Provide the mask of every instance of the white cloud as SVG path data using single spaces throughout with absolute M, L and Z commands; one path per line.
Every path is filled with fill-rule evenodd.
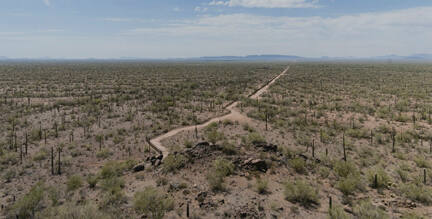
M 46 6 L 50 7 L 48 6 L 51 6 L 51 4 L 50 0 L 43 0 L 43 2 Z
M 200 7 L 198 6 L 194 8 L 194 11 L 197 12 L 207 12 L 208 10 L 208 8 L 204 7 Z
M 317 6 L 319 0 L 232 0 L 226 1 L 216 0 L 212 0 L 209 4 L 209 5 L 216 6 L 220 6 L 220 5 L 224 6 L 237 7 L 260 8 L 311 8 L 318 7 L 318 4 Z
M 280 17 L 262 16 L 247 14 L 233 14 L 213 16 L 202 16 L 192 20 L 176 21 L 166 26 L 137 28 L 124 33 L 131 36 L 136 35 L 151 36 L 168 39 L 173 38 L 200 41 L 204 44 L 214 45 L 221 42 L 223 46 L 215 47 L 213 51 L 228 51 L 224 54 L 232 54 L 239 51 L 253 53 L 259 51 L 304 55 L 309 56 L 319 56 L 323 55 L 336 56 L 350 55 L 355 56 L 365 56 L 395 53 L 404 54 L 432 51 L 432 11 L 432 7 L 415 8 L 375 13 L 366 13 L 328 18 L 319 16 L 311 17 L 292 17 L 284 16 Z
M 182 10 L 178 7 L 174 7 L 173 10 L 175 12 L 180 12 Z

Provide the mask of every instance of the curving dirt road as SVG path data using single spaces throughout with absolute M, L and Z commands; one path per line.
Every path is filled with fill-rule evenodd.
M 209 123 L 222 121 L 228 119 L 233 121 L 237 121 L 241 123 L 252 123 L 252 119 L 242 114 L 238 111 L 235 108 L 239 102 L 237 101 L 227 105 L 226 109 L 230 111 L 228 114 L 218 117 L 213 118 L 203 124 L 181 127 L 174 129 L 166 133 L 156 137 L 150 140 L 150 144 L 157 148 L 162 154 L 164 160 L 169 153 L 168 149 L 160 142 L 164 139 L 171 137 L 183 131 L 194 131 L 195 128 L 200 129 L 205 127 L 211 124 Z M 289 65 L 283 72 L 274 78 L 264 86 L 249 96 L 252 99 L 260 99 L 262 94 L 266 92 L 270 86 L 289 70 Z

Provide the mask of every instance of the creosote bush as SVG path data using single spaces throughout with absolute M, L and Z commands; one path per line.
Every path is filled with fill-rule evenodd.
M 72 175 L 74 176 L 69 177 L 66 184 L 67 184 L 67 190 L 69 191 L 73 191 L 81 187 L 83 183 L 82 177 L 77 175 Z
M 288 182 L 284 183 L 284 192 L 285 198 L 289 201 L 294 203 L 298 203 L 305 207 L 310 207 L 314 206 L 319 205 L 319 198 L 318 191 L 317 189 L 306 182 L 302 180 L 297 180 L 293 182 Z
M 406 184 L 402 184 L 400 187 L 400 191 L 402 195 L 414 201 L 418 201 L 419 202 L 427 205 L 431 205 L 432 203 L 432 189 L 422 184 L 418 183 L 418 184 L 413 183 L 410 183 Z
M 351 219 L 351 217 L 345 212 L 343 207 L 340 205 L 335 205 L 330 209 L 329 210 L 329 218 L 332 219 Z
M 291 160 L 290 159 L 289 164 L 297 173 L 301 174 L 305 174 L 307 172 L 306 165 L 306 161 L 304 159 L 300 158 L 295 158 Z
M 360 219 L 386 219 L 390 217 L 385 213 L 385 211 L 375 206 L 368 200 L 363 200 L 365 201 L 360 201 L 356 206 L 355 205 L 353 210 L 355 216 Z
M 134 200 L 134 207 L 136 211 L 140 214 L 145 214 L 148 218 L 152 218 L 159 219 L 164 217 L 165 213 L 173 209 L 174 207 L 174 203 L 172 199 L 163 194 L 155 188 L 151 187 L 147 187 L 142 191 L 135 193 Z
M 171 172 L 175 172 L 182 168 L 186 165 L 187 161 L 187 159 L 184 155 L 178 154 L 169 154 L 164 160 L 164 161 L 162 164 L 162 168 L 165 173 Z
M 268 192 L 268 180 L 260 178 L 257 178 L 256 181 L 256 186 L 255 184 L 256 189 L 259 194 L 264 194 Z
M 207 175 L 207 180 L 210 186 L 213 191 L 223 191 L 225 188 L 223 184 L 224 180 L 225 177 L 231 175 L 234 171 L 234 164 L 231 162 L 227 160 L 222 158 L 219 158 L 213 162 L 213 164 L 212 168 Z
M 41 202 L 44 196 L 44 191 L 45 189 L 43 184 L 42 183 L 38 183 L 30 189 L 31 190 L 20 199 L 12 205 L 12 207 L 9 212 L 10 216 L 14 217 L 16 216 L 21 219 L 29 218 L 33 218 L 35 213 L 39 210 Z

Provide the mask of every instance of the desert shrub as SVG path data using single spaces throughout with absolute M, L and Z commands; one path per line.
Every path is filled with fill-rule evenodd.
M 99 174 L 101 179 L 106 179 L 118 176 L 122 175 L 121 174 L 124 170 L 119 164 L 119 162 L 112 161 L 108 161 L 110 162 L 105 163 L 101 170 Z
M 126 203 L 127 200 L 125 195 L 124 195 L 123 191 L 119 190 L 115 191 L 109 191 L 104 193 L 102 199 L 100 203 L 100 207 L 103 209 L 105 209 L 111 211 L 116 211 L 120 205 Z
M 284 183 L 284 195 L 287 200 L 294 203 L 298 203 L 306 207 L 310 207 L 314 205 L 318 205 L 319 203 L 319 199 L 318 190 L 304 181 L 300 180 L 296 180 L 295 182 L 288 182 Z
M 120 177 L 115 176 L 113 177 L 107 178 L 103 180 L 102 179 L 101 185 L 102 189 L 110 193 L 120 192 L 125 185 L 125 184 L 124 180 Z
M 228 142 L 224 142 L 222 145 L 222 149 L 223 153 L 227 154 L 228 155 L 233 155 L 237 154 L 237 148 L 232 144 Z
M 360 219 L 382 219 L 389 218 L 389 216 L 381 209 L 373 205 L 369 200 L 364 200 L 366 201 L 360 201 L 356 206 L 355 205 L 353 210 L 355 216 Z
M 221 175 L 215 172 L 212 171 L 207 174 L 207 177 L 206 177 L 210 187 L 213 191 L 224 191 L 225 188 L 223 182 L 224 184 L 224 176 Z
M 428 205 L 432 204 L 432 189 L 424 185 L 420 184 L 417 184 L 411 183 L 409 184 L 405 184 L 401 185 L 400 190 L 401 193 L 407 198 L 411 199 L 411 200 L 420 202 Z
M 319 175 L 323 178 L 327 178 L 330 174 L 330 170 L 329 168 L 324 166 L 320 166 L 318 169 L 318 171 Z
M 83 183 L 82 180 L 81 176 L 76 175 L 72 175 L 74 176 L 69 177 L 66 183 L 67 187 L 68 192 L 69 191 L 73 191 L 81 187 Z
M 336 161 L 334 165 L 334 170 L 339 177 L 346 177 L 351 174 L 357 174 L 358 172 L 357 166 L 352 162 L 350 161 L 344 162 L 346 161 Z
M 385 188 L 387 188 L 392 180 L 390 178 L 383 168 L 376 168 L 369 171 L 368 172 L 368 181 L 370 186 L 378 189 Z M 377 177 L 377 185 L 375 185 L 375 174 Z
M 164 160 L 164 161 L 162 164 L 162 170 L 166 173 L 171 172 L 175 172 L 181 168 L 183 168 L 187 162 L 187 158 L 184 156 L 180 154 L 169 154 Z
M 402 182 L 406 182 L 408 179 L 408 172 L 407 172 L 400 168 L 399 167 L 396 171 L 396 172 L 399 176 Z
M 156 181 L 156 185 L 159 186 L 164 186 L 168 184 L 168 179 L 164 177 L 159 177 Z
M 210 143 L 215 144 L 219 141 L 223 140 L 225 137 L 223 133 L 222 132 L 218 132 L 215 128 L 214 130 L 207 131 L 206 133 L 206 137 L 207 139 Z
M 110 219 L 113 217 L 112 216 L 103 212 L 95 205 L 94 204 L 76 205 L 68 203 L 62 206 L 48 208 L 39 214 L 38 214 L 36 218 L 66 218 L 87 219 L 85 218 L 92 219 Z
M 152 187 L 146 187 L 143 191 L 135 193 L 134 200 L 134 207 L 137 212 L 141 214 L 145 214 L 147 217 L 151 218 L 160 219 L 164 217 L 165 213 L 173 209 L 174 205 L 173 200 L 165 196 L 160 194 L 161 192 L 156 189 Z
M 192 148 L 193 145 L 192 141 L 188 140 L 185 140 L 184 145 L 186 148 Z
M 306 173 L 306 163 L 304 159 L 300 158 L 295 158 L 289 161 L 289 165 L 298 173 L 302 174 Z
M 0 164 L 6 165 L 9 164 L 13 165 L 18 163 L 19 154 L 14 152 L 6 152 L 1 156 L 0 157 Z
M 349 131 L 348 129 L 346 133 L 348 137 L 349 135 L 350 137 L 359 139 L 364 138 L 370 138 L 370 131 L 366 129 L 349 129 Z
M 38 183 L 30 189 L 31 190 L 20 199 L 12 205 L 10 212 L 9 211 L 10 215 L 14 217 L 15 215 L 19 218 L 34 218 L 35 215 L 34 215 L 41 206 L 40 205 L 44 195 L 44 188 L 43 184 L 39 183 Z
M 265 138 L 261 136 L 261 135 L 256 132 L 252 132 L 248 134 L 247 140 L 249 144 L 255 144 L 266 143 L 266 142 Z
M 232 120 L 226 119 L 223 121 L 223 125 L 226 126 L 233 125 L 234 123 Z
M 98 158 L 105 159 L 111 156 L 112 156 L 113 152 L 106 148 L 105 148 L 101 150 L 96 153 L 96 157 Z
M 257 178 L 256 181 L 256 186 L 255 184 L 256 189 L 259 194 L 263 194 L 267 192 L 268 186 L 268 180 L 259 178 Z
M 334 205 L 329 211 L 329 218 L 332 219 L 350 219 L 351 217 L 344 211 L 343 207 L 339 205 Z
M 404 212 L 402 216 L 401 215 L 401 219 L 426 219 L 426 217 L 418 215 L 416 212 Z
M 99 177 L 95 175 L 91 175 L 87 176 L 86 180 L 90 188 L 95 188 L 99 180 Z
M 7 183 L 11 182 L 12 179 L 16 177 L 17 174 L 15 169 L 13 168 L 11 168 L 7 170 L 3 175 L 3 177 Z
M 217 129 L 218 128 L 218 124 L 217 122 L 213 122 L 211 123 L 207 126 L 204 128 L 205 133 L 206 132 L 209 132 Z
M 377 127 L 377 131 L 384 134 L 388 134 L 392 132 L 392 128 L 389 126 L 385 124 L 382 124 Z
M 33 160 L 36 161 L 40 161 L 45 160 L 48 156 L 48 152 L 46 148 L 43 148 L 37 152 L 33 157 Z
M 252 127 L 247 123 L 246 123 L 242 125 L 243 129 L 244 130 L 250 132 L 255 132 L 255 129 Z
M 414 160 L 414 161 L 418 167 L 423 168 L 430 168 L 431 166 L 428 160 L 423 156 L 417 156 Z
M 410 119 L 410 117 L 406 115 L 402 114 L 398 113 L 400 114 L 395 114 L 393 117 L 394 120 L 400 122 L 404 122 L 402 123 L 409 121 Z
M 223 182 L 225 177 L 231 175 L 234 171 L 234 164 L 231 162 L 227 160 L 222 158 L 217 158 L 213 163 L 212 169 L 210 171 L 207 175 L 207 180 L 210 186 L 213 191 L 222 191 L 224 190 L 224 186 Z
M 360 175 L 358 174 L 351 174 L 346 177 L 342 178 L 340 178 L 336 186 L 343 194 L 347 196 L 350 195 L 354 194 L 355 192 L 360 190 L 360 191 L 364 190 L 364 185 Z
M 222 176 L 227 176 L 231 175 L 234 171 L 234 165 L 232 162 L 222 158 L 217 158 L 213 163 L 213 171 Z

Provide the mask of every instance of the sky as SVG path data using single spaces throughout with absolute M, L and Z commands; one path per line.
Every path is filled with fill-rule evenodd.
M 112 58 L 132 57 L 139 58 L 178 58 L 227 55 L 240 56 L 256 54 L 273 54 L 296 55 L 306 57 L 320 57 L 324 56 L 337 57 L 365 57 L 395 54 L 404 55 L 432 53 L 432 0 L 0 0 L 0 56 L 12 58 Z

